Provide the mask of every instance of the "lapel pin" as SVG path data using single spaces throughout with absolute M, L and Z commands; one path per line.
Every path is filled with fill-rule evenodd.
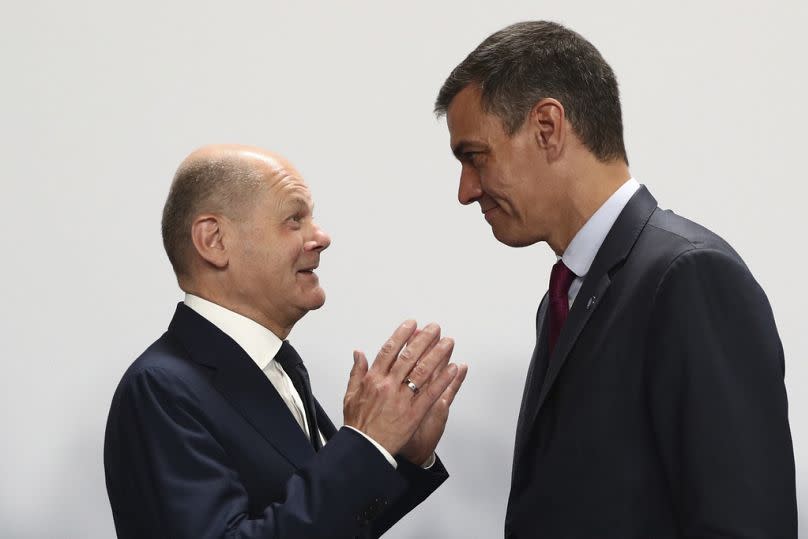
M 588 301 L 586 307 L 587 311 L 588 309 L 589 311 L 596 301 L 596 298 L 597 297 L 593 296 L 588 299 Z

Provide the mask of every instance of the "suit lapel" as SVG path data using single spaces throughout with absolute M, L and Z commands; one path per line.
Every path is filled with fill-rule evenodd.
M 529 428 L 534 422 L 568 357 L 590 318 L 600 305 L 612 282 L 612 277 L 629 254 L 640 234 L 657 205 L 656 200 L 643 185 L 632 197 L 619 215 L 600 248 L 573 304 L 549 361 L 548 368 L 537 403 L 532 410 L 527 411 L 529 421 L 525 424 Z M 546 340 L 541 344 L 546 347 Z
M 169 327 L 169 333 L 173 333 L 188 351 L 192 360 L 216 369 L 213 379 L 213 385 L 250 424 L 281 454 L 294 466 L 299 467 L 315 453 L 313 447 L 284 402 L 264 373 L 237 343 L 206 319 L 181 302 Z
M 603 297 L 611 283 L 609 275 L 605 273 L 599 276 L 597 282 L 593 281 L 591 272 L 586 278 L 582 286 L 559 336 L 556 346 L 550 357 L 547 371 L 539 398 L 536 413 L 540 409 L 566 360 L 571 350 L 592 314 L 600 303 L 598 300 Z

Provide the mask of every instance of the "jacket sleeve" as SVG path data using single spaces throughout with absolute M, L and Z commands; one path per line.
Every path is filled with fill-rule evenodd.
M 192 390 L 177 375 L 159 368 L 151 367 L 127 377 L 113 400 L 105 448 L 108 487 L 119 538 L 162 537 L 197 539 L 218 537 L 270 539 L 364 537 L 371 533 L 369 524 L 376 515 L 367 509 L 380 504 L 394 506 L 399 498 L 408 499 L 407 490 L 423 488 L 423 484 L 411 482 L 406 475 L 394 470 L 376 448 L 360 435 L 348 429 L 339 430 L 309 464 L 295 472 L 287 482 L 284 499 L 270 505 L 259 515 L 248 513 L 248 495 L 236 471 L 231 467 L 225 450 L 210 433 Z
M 656 292 L 646 344 L 649 412 L 680 527 L 680 536 L 690 538 L 797 538 L 797 521 L 793 450 L 788 420 L 783 351 L 768 299 L 741 260 L 717 250 L 695 249 L 680 255 L 669 267 Z
M 406 482 L 407 486 L 400 497 L 392 502 L 381 500 L 381 510 L 378 518 L 372 519 L 373 537 L 379 537 L 394 524 L 424 500 L 448 478 L 448 474 L 440 458 L 436 456 L 435 462 L 428 470 L 413 464 L 401 457 L 397 457 L 398 471 Z

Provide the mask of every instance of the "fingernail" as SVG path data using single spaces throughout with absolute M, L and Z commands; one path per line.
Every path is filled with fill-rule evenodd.
M 417 326 L 417 324 L 415 320 L 406 320 L 406 321 L 402 323 L 401 327 L 407 329 L 411 329 Z
M 353 358 L 354 364 L 357 364 L 359 362 L 360 354 L 358 350 L 354 350 L 353 353 Z
M 448 365 L 447 369 L 449 373 L 451 376 L 455 376 L 457 374 L 458 368 L 454 363 L 452 363 Z

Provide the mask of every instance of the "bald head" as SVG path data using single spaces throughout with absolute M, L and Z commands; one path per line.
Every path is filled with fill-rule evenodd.
M 258 194 L 266 185 L 266 179 L 294 169 L 290 163 L 281 156 L 256 147 L 237 145 L 209 145 L 196 150 L 183 160 L 175 175 L 164 207 L 162 219 L 162 236 L 165 249 L 179 281 L 189 276 L 192 250 L 191 228 L 195 218 L 203 214 L 217 214 L 238 222 L 248 214 Z

